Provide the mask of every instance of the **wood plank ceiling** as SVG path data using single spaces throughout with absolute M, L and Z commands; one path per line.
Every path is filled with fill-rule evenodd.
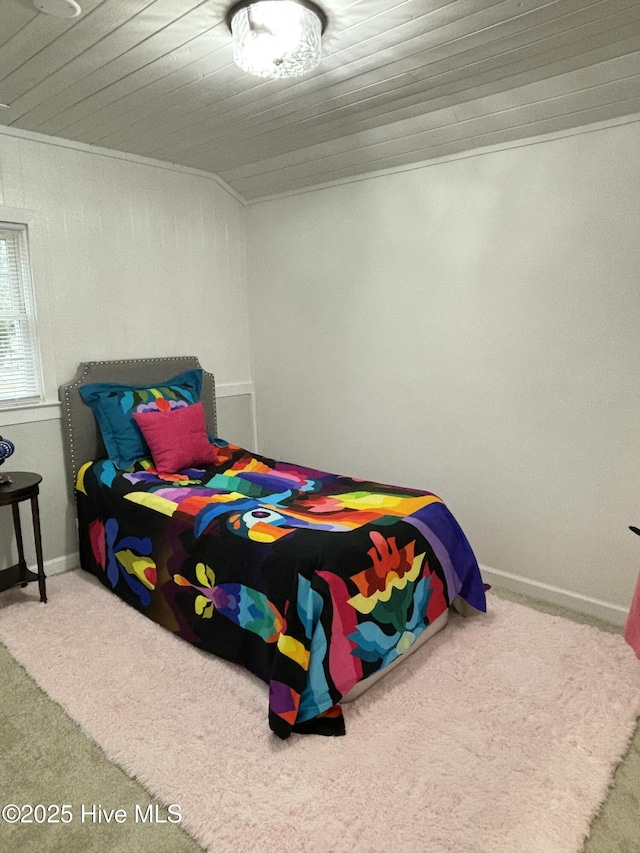
M 308 76 L 286 81 L 266 81 L 246 75 L 235 66 L 225 17 L 230 3 L 215 0 L 81 0 L 82 14 L 74 19 L 59 19 L 38 12 L 29 0 L 0 0 L 0 103 L 0 124 L 176 163 L 216 173 L 248 200 L 488 145 L 640 113 L 640 0 L 318 0 L 328 15 L 321 65 Z

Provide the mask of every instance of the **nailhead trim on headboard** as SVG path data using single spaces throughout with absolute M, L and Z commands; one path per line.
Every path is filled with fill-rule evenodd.
M 77 443 L 74 437 L 74 429 L 71 394 L 76 392 L 80 385 L 84 384 L 91 369 L 97 366 L 112 366 L 117 370 L 118 366 L 134 365 L 147 366 L 151 369 L 156 365 L 160 365 L 164 362 L 189 362 L 194 366 L 201 366 L 196 356 L 177 356 L 173 357 L 165 357 L 138 359 L 128 359 L 82 362 L 79 366 L 79 372 L 70 383 L 60 386 L 59 390 L 63 401 L 66 425 L 67 453 L 72 492 L 75 493 L 75 485 L 79 467 L 88 459 L 79 460 L 75 457 Z M 209 425 L 217 435 L 217 405 L 215 391 L 215 376 L 211 373 L 204 370 L 203 381 L 210 383 L 211 398 L 210 403 L 207 407 Z M 109 381 L 107 377 L 101 377 L 100 381 Z M 142 378 L 138 384 L 143 384 L 146 380 Z

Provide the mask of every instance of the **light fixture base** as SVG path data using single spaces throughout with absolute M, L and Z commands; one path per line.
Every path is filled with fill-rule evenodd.
M 319 18 L 321 25 L 321 34 L 325 34 L 324 33 L 328 24 L 328 17 L 321 7 L 310 0 L 293 0 L 295 4 L 304 8 L 314 13 Z M 226 22 L 228 29 L 232 32 L 231 22 L 235 14 L 243 9 L 247 8 L 260 2 L 260 0 L 240 0 L 232 6 L 227 13 L 226 18 Z

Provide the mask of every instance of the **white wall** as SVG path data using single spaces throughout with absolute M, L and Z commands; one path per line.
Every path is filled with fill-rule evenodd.
M 0 134 L 0 219 L 19 219 L 23 212 L 29 219 L 38 315 L 43 334 L 45 362 L 49 365 L 50 389 L 57 400 L 57 386 L 73 377 L 79 361 L 121 358 L 196 354 L 205 368 L 215 373 L 218 385 L 233 385 L 243 395 L 238 405 L 223 397 L 219 404 L 220 431 L 234 441 L 236 432 L 243 438 L 252 433 L 240 419 L 252 416 L 246 395 L 251 381 L 246 275 L 245 206 L 213 178 L 159 164 L 119 157 L 82 147 L 65 147 L 50 140 Z M 77 550 L 73 511 L 67 500 L 60 419 L 12 424 L 10 415 L 2 414 L 0 432 L 16 443 L 16 452 L 3 468 L 38 471 L 44 476 L 40 501 L 45 559 L 54 561 Z M 0 514 L 0 561 L 9 559 L 13 548 L 9 509 Z M 28 506 L 24 505 L 24 527 L 30 529 Z M 33 563 L 33 546 L 28 535 L 28 559 Z
M 432 490 L 442 496 L 462 523 L 481 563 L 535 582 L 628 608 L 640 560 L 640 542 L 626 527 L 640 522 L 640 281 L 640 123 L 631 123 L 312 191 L 252 205 L 248 210 L 250 303 L 261 452 L 331 470 Z

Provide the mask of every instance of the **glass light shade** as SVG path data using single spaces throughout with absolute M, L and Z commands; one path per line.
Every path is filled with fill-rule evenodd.
M 295 77 L 311 71 L 320 62 L 321 40 L 323 22 L 319 14 L 293 0 L 256 0 L 256 2 L 246 5 L 230 12 L 230 23 L 234 44 L 234 62 L 247 73 L 262 77 L 277 78 Z

